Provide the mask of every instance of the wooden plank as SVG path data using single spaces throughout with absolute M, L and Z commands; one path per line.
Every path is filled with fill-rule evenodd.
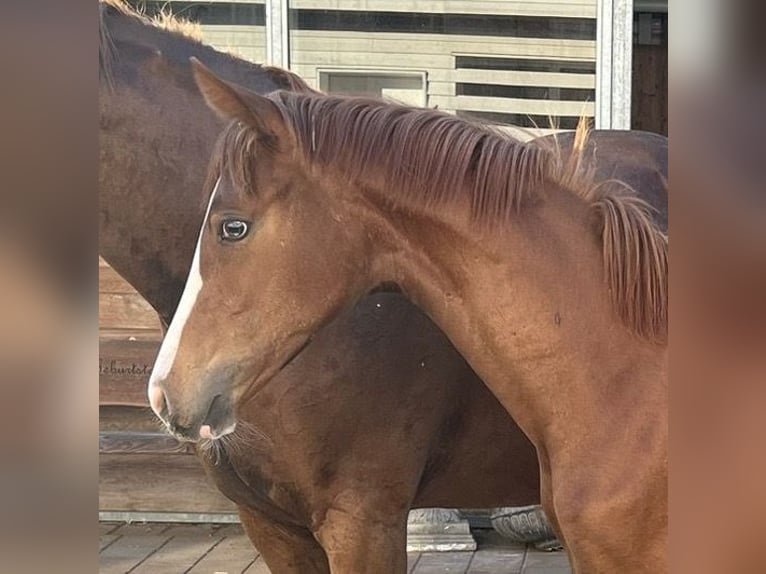
M 452 0 L 291 0 L 290 5 L 291 9 L 316 9 L 381 11 L 427 13 L 483 14 L 574 17 L 586 17 L 594 18 L 596 14 L 596 0 L 574 0 L 554 2 L 547 0 L 508 1 Z
M 109 328 L 99 330 L 99 339 L 102 341 L 121 341 L 125 342 L 144 341 L 152 341 L 158 344 L 158 348 L 163 336 L 162 331 L 157 329 L 133 329 Z
M 412 574 L 465 574 L 472 557 L 472 552 L 423 552 L 416 566 L 413 570 Z
M 412 574 L 420 558 L 421 554 L 420 552 L 412 552 L 407 554 L 407 574 Z
M 110 511 L 216 513 L 236 512 L 236 506 L 218 491 L 207 479 L 197 457 L 187 454 L 99 454 L 99 511 Z
M 121 537 L 122 535 L 118 533 L 113 534 L 101 534 L 99 537 L 99 552 L 103 551 Z
M 160 330 L 161 324 L 156 312 L 138 293 L 110 293 L 99 293 L 99 327 L 104 329 L 117 328 Z
M 101 258 L 99 258 L 99 320 L 100 336 L 114 337 L 116 333 L 121 333 L 123 338 L 146 338 L 161 339 L 162 333 L 159 320 L 156 313 L 129 283 Z
M 99 437 L 99 453 L 104 454 L 189 454 L 194 455 L 193 449 L 189 443 L 182 443 L 170 435 L 159 433 L 133 432 L 100 432 Z
M 164 533 L 169 529 L 169 525 L 147 524 L 145 525 L 133 525 L 124 535 L 100 552 L 99 563 L 99 574 L 124 574 L 136 566 L 159 548 L 169 539 Z
M 472 69 L 458 69 L 448 74 L 429 74 L 429 80 L 438 78 L 443 81 L 521 86 L 546 86 L 564 88 L 595 89 L 595 74 L 584 74 L 540 72 Z
M 248 568 L 244 572 L 244 574 L 272 574 L 265 561 L 262 556 L 258 556 Z
M 304 61 L 318 53 L 335 53 L 339 58 L 356 53 L 363 53 L 372 59 L 382 53 L 406 54 L 412 57 L 461 54 L 521 56 L 557 59 L 596 60 L 596 40 L 580 40 L 486 36 L 368 32 L 295 30 L 291 36 L 292 47 L 291 57 L 297 61 Z M 415 65 L 409 60 L 404 60 L 409 68 Z M 452 66 L 439 66 L 447 69 Z
M 249 59 L 263 63 L 266 57 L 266 40 L 265 27 L 261 26 L 226 25 L 202 25 L 202 34 L 205 42 L 220 50 L 229 52 L 233 54 L 241 54 Z
M 188 571 L 204 556 L 223 539 L 214 525 L 200 525 L 173 526 L 164 533 L 170 538 L 160 549 L 150 556 L 135 569 L 131 574 L 175 574 Z
M 253 38 L 261 38 L 265 46 L 266 29 L 265 25 L 235 24 L 201 24 L 203 34 L 208 33 L 214 33 L 223 34 L 227 33 L 232 34 L 238 34 L 247 35 Z
M 116 522 L 99 522 L 99 531 L 100 535 L 106 535 L 115 533 L 123 524 Z
M 547 574 L 567 574 L 571 572 L 571 568 L 566 553 L 562 551 L 552 552 L 541 551 L 530 548 L 527 552 L 524 568 L 524 573 Z
M 124 293 L 137 294 L 136 290 L 121 276 L 112 268 L 107 265 L 99 265 L 99 293 Z
M 161 422 L 149 407 L 141 407 L 114 405 L 101 405 L 99 409 L 99 432 L 147 432 L 151 433 L 164 432 L 164 427 Z
M 147 406 L 146 388 L 156 356 L 161 342 L 154 340 L 130 341 L 115 339 L 100 339 L 99 344 L 99 398 L 100 404 L 139 406 Z
M 535 100 L 529 99 L 485 97 L 473 96 L 434 96 L 429 99 L 429 105 L 438 105 L 440 109 L 452 109 L 470 111 L 486 111 L 538 115 L 571 116 L 578 117 L 583 114 L 592 117 L 595 112 L 594 102 L 572 102 L 552 100 Z
M 257 563 L 258 553 L 245 534 L 241 526 L 237 525 L 236 527 L 228 527 L 224 533 L 223 540 L 214 547 L 190 570 L 188 574 L 209 574 L 215 572 L 237 573 L 246 571 L 251 574 L 250 568 Z M 269 573 L 268 569 L 264 570 L 265 564 L 261 558 L 258 570 L 252 571 Z
M 296 29 L 291 32 L 297 41 L 308 42 L 312 41 L 319 43 L 322 39 L 340 42 L 355 42 L 357 46 L 361 42 L 392 47 L 395 42 L 401 44 L 427 46 L 435 53 L 443 53 L 446 46 L 463 46 L 467 44 L 489 44 L 498 48 L 505 46 L 506 51 L 510 49 L 514 51 L 524 47 L 545 47 L 560 50 L 574 48 L 590 48 L 595 51 L 595 39 L 575 39 L 532 37 L 494 36 L 487 35 L 424 33 L 339 30 L 318 30 Z
M 428 81 L 427 89 L 429 96 L 436 95 L 451 96 L 455 96 L 455 92 L 456 88 L 454 82 L 448 82 Z
M 433 68 L 443 68 L 448 69 L 453 66 L 453 57 L 449 54 L 432 55 L 428 54 L 418 54 L 388 53 L 383 56 L 367 52 L 346 52 L 342 53 L 324 50 L 310 51 L 294 50 L 291 55 L 295 69 L 307 70 L 305 68 L 328 67 L 355 67 L 374 68 L 380 70 L 388 69 L 421 71 Z M 316 73 L 308 73 L 309 77 L 316 77 Z M 299 72 L 302 76 L 305 72 Z
M 493 547 L 486 549 L 480 549 L 475 553 L 466 574 L 520 574 L 524 565 L 525 548 L 522 544 L 517 547 Z
M 140 381 L 127 381 L 123 383 L 108 380 L 100 384 L 99 389 L 99 396 L 100 404 L 105 405 L 115 405 L 139 407 L 148 406 L 148 399 L 146 395 L 146 384 Z

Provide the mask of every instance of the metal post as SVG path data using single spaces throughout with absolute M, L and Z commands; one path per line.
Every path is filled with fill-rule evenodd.
M 267 64 L 277 66 L 285 69 L 289 69 L 289 41 L 288 18 L 288 0 L 265 0 L 266 26 L 267 58 Z
M 596 81 L 597 85 L 596 104 L 596 129 L 630 129 L 631 117 L 632 50 L 633 40 L 633 0 L 598 0 L 597 38 L 597 64 Z

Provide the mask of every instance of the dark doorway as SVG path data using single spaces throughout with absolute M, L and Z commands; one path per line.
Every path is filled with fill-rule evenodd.
M 631 128 L 668 135 L 668 12 L 635 12 L 634 17 L 634 31 L 633 54 Z

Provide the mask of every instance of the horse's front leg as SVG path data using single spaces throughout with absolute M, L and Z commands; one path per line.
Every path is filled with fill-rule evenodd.
M 549 522 L 561 544 L 566 548 L 566 542 L 556 514 L 553 502 L 552 482 L 551 477 L 550 463 L 545 452 L 538 449 L 538 456 L 540 471 L 540 490 L 541 504 L 544 511 Z
M 389 514 L 384 517 L 366 513 L 348 512 L 333 509 L 329 511 L 315 534 L 328 556 L 331 574 L 357 574 L 361 572 L 368 574 L 407 574 L 406 536 L 407 513 L 393 517 Z
M 261 554 L 272 574 L 330 574 L 330 569 L 325 552 L 308 529 L 301 529 L 294 527 L 286 527 L 262 515 L 240 507 L 239 514 L 245 531 L 251 541 Z
M 571 467 L 559 481 L 553 476 L 553 504 L 575 574 L 660 574 L 668 572 L 667 543 L 667 517 L 666 513 L 667 481 L 664 473 L 654 471 L 650 464 L 642 467 L 641 463 L 625 464 L 622 468 L 593 460 L 593 468 L 607 469 L 616 479 L 601 475 L 597 483 L 592 475 Z

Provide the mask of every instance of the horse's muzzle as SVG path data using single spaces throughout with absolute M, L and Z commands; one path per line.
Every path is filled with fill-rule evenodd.
M 184 417 L 173 408 L 165 392 L 159 384 L 151 383 L 147 393 L 152 410 L 174 436 L 182 440 L 195 442 L 201 439 L 214 440 L 233 432 L 236 426 L 233 410 L 229 401 L 221 394 L 214 395 L 208 405 L 206 410 L 199 409 L 205 415 L 197 417 Z

